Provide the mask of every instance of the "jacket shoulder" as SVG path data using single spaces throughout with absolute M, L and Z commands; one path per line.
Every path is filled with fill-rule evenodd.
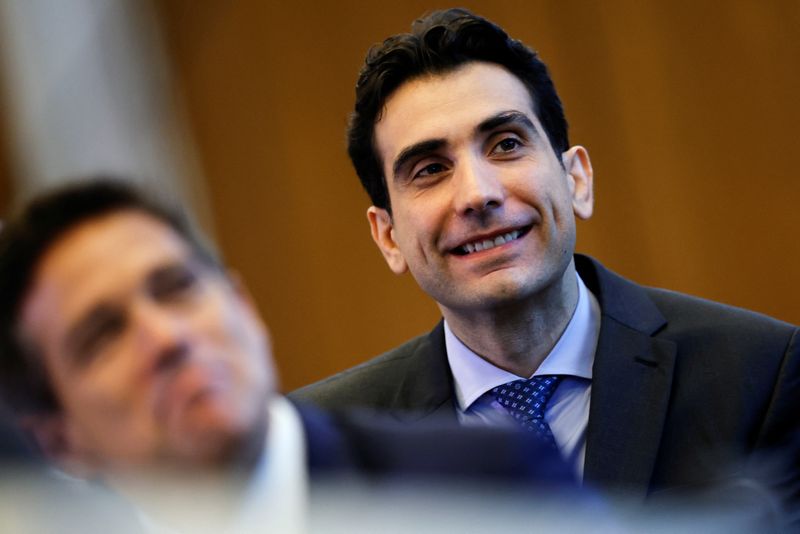
M 762 343 L 767 340 L 770 345 L 782 343 L 786 345 L 797 330 L 796 326 L 756 312 L 669 290 L 639 285 L 606 268 L 594 259 L 587 256 L 576 255 L 576 265 L 581 277 L 599 301 L 604 319 L 614 319 L 629 328 L 651 335 L 658 335 L 678 341 L 684 339 L 709 342 L 735 341 Z
M 715 390 L 720 397 L 732 399 L 742 395 L 741 391 L 746 391 L 752 405 L 760 405 L 765 411 L 774 396 L 784 389 L 781 384 L 797 381 L 800 362 L 800 334 L 796 326 L 756 312 L 667 290 L 650 288 L 646 291 L 668 320 L 663 329 L 656 333 L 657 337 L 673 342 L 678 352 L 673 386 L 697 398 Z M 796 400 L 798 394 L 790 393 Z
M 797 330 L 796 326 L 757 312 L 668 290 L 655 288 L 646 288 L 648 294 L 665 316 L 669 317 L 669 325 L 664 333 L 669 336 L 671 332 L 679 331 L 684 335 L 712 338 L 720 335 L 732 340 L 746 341 L 769 340 L 786 345 Z
M 416 372 L 416 365 L 413 360 L 413 356 L 426 347 L 429 341 L 427 334 L 412 339 L 370 360 L 315 383 L 302 387 L 288 394 L 289 398 L 297 402 L 314 404 L 325 409 L 339 409 L 349 407 L 365 407 L 377 409 L 391 408 L 397 393 L 398 386 L 408 374 Z

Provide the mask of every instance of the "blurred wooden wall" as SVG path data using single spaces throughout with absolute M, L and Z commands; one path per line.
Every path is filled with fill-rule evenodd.
M 596 216 L 580 226 L 578 248 L 641 283 L 663 286 L 764 312 L 800 324 L 797 281 L 800 262 L 797 164 L 800 120 L 800 1 L 781 1 L 515 1 L 467 1 L 465 6 L 496 21 L 513 35 L 538 49 L 551 70 L 566 107 L 573 143 L 588 146 L 596 173 Z M 350 0 L 299 2 L 162 0 L 157 3 L 206 174 L 220 243 L 229 263 L 242 273 L 271 327 L 284 388 L 289 390 L 364 360 L 430 328 L 438 318 L 438 311 L 409 277 L 393 277 L 371 241 L 364 213 L 369 204 L 345 155 L 344 131 L 357 73 L 367 47 L 391 34 L 407 30 L 412 19 L 443 4 L 419 1 L 373 2 Z
M 12 171 L 11 156 L 9 147 L 7 114 L 4 106 L 0 106 L 0 221 L 7 217 L 10 209 L 12 192 Z M 4 95 L 0 89 L 0 102 L 2 102 Z M 2 82 L 2 77 L 0 77 L 0 82 Z

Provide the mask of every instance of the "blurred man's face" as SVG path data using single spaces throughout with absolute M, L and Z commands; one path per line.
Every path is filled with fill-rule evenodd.
M 125 469 L 166 465 L 213 466 L 227 461 L 264 435 L 266 397 L 274 388 L 271 356 L 266 330 L 252 306 L 224 274 L 198 260 L 184 239 L 160 220 L 139 211 L 121 211 L 82 222 L 54 243 L 38 264 L 31 290 L 24 301 L 20 325 L 22 336 L 37 348 L 62 407 L 59 437 L 65 460 L 96 469 Z

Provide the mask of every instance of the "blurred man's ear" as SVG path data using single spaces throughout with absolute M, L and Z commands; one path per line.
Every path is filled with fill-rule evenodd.
M 269 330 L 259 310 L 256 302 L 251 293 L 245 284 L 241 275 L 236 271 L 228 269 L 225 273 L 229 281 L 241 303 L 247 308 L 252 315 L 253 319 L 258 323 L 269 343 L 271 344 L 271 338 Z
M 95 463 L 90 455 L 80 446 L 74 430 L 70 426 L 63 414 L 59 413 L 26 415 L 20 419 L 20 426 L 30 435 L 44 456 L 64 471 L 72 475 L 84 478 L 91 478 L 96 472 Z
M 382 253 L 390 269 L 396 274 L 401 274 L 407 271 L 408 267 L 403 255 L 395 240 L 394 229 L 392 218 L 386 209 L 379 208 L 375 206 L 371 206 L 367 211 L 367 215 L 370 225 L 372 238 Z
M 269 383 L 268 385 L 270 394 L 278 390 L 279 385 L 278 372 L 276 368 L 271 335 L 269 328 L 259 310 L 256 302 L 239 273 L 235 271 L 229 270 L 226 273 L 229 282 L 234 291 L 239 302 L 247 312 L 247 314 L 258 330 L 258 334 L 263 341 L 269 377 Z
M 249 290 L 244 283 L 242 276 L 236 270 L 227 269 L 225 272 L 229 282 L 234 289 L 236 293 L 249 308 L 257 315 L 257 305 Z

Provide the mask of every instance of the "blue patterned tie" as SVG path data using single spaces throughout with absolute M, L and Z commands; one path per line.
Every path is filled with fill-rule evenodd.
M 558 449 L 551 430 L 544 418 L 544 414 L 547 403 L 561 380 L 562 376 L 546 375 L 544 376 L 535 376 L 529 379 L 521 379 L 512 381 L 496 387 L 491 390 L 498 402 L 527 430 L 536 434 L 548 443 L 556 450 Z

